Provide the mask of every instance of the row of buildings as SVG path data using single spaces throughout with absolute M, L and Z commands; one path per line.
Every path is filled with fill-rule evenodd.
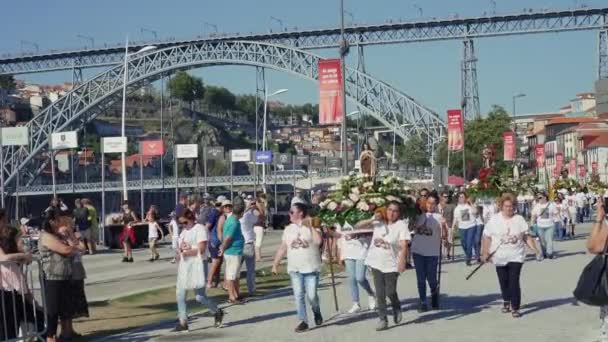
M 568 171 L 568 177 L 582 181 L 588 181 L 592 174 L 597 174 L 602 182 L 608 182 L 608 110 L 599 105 L 594 93 L 583 93 L 578 95 L 556 113 L 545 113 L 521 115 L 514 119 L 517 141 L 519 148 L 518 162 L 535 170 L 539 176 L 540 181 L 551 181 L 557 179 L 564 171 Z

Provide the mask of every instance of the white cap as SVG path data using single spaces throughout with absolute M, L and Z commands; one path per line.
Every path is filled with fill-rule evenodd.
M 25 224 L 29 223 L 30 220 L 27 218 L 24 217 L 20 219 L 21 226 L 22 225 L 27 225 Z

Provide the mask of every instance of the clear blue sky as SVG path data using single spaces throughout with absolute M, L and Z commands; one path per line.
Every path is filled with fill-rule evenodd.
M 80 34 L 94 37 L 96 45 L 123 42 L 127 33 L 133 40 L 152 39 L 151 33 L 140 34 L 141 27 L 158 31 L 160 37 L 192 37 L 202 33 L 204 21 L 216 24 L 221 32 L 265 32 L 270 28 L 278 31 L 280 24 L 270 21 L 270 15 L 279 18 L 288 26 L 302 28 L 332 27 L 338 25 L 339 0 L 280 1 L 276 0 L 224 0 L 220 1 L 196 0 L 114 0 L 92 1 L 72 0 L 50 1 L 20 0 L 2 2 L 0 53 L 20 52 L 20 40 L 39 43 L 41 50 L 78 47 L 89 43 L 76 37 Z M 555 112 L 578 92 L 592 91 L 597 72 L 597 35 L 594 31 L 480 39 L 476 41 L 481 106 L 483 114 L 495 103 L 510 109 L 512 94 L 523 92 L 529 96 L 518 101 L 518 112 Z M 366 47 L 365 54 L 367 71 L 376 77 L 395 86 L 440 113 L 459 104 L 460 92 L 460 62 L 462 54 L 461 41 Z M 481 15 L 492 10 L 492 0 L 345 0 L 345 6 L 357 23 L 381 23 L 389 19 L 415 19 L 419 15 L 413 4 L 423 7 L 423 18 L 444 17 L 457 12 L 461 17 Z M 244 67 L 213 67 L 192 71 L 207 83 L 225 86 L 238 94 L 255 92 L 255 69 Z M 318 91 L 315 83 L 277 72 L 268 72 L 267 77 L 270 89 L 289 88 L 290 92 L 280 95 L 280 100 L 290 103 L 318 102 Z M 71 80 L 70 74 L 65 72 L 18 76 L 28 82 L 57 83 Z M 496 0 L 497 13 L 512 13 L 531 6 L 529 0 Z M 575 0 L 534 0 L 534 8 L 567 9 L 575 6 Z M 583 2 L 590 7 L 608 6 L 607 0 L 589 0 Z M 337 56 L 337 50 L 324 50 L 316 52 L 327 57 Z M 349 62 L 354 66 L 356 61 L 352 52 Z

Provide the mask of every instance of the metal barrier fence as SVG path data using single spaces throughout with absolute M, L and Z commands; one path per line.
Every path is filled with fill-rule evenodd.
M 0 262 L 0 308 L 1 312 L 0 323 L 0 341 L 8 342 L 13 341 L 44 341 L 47 324 L 47 313 L 42 266 L 40 259 L 35 258 L 30 264 L 26 265 L 11 261 Z

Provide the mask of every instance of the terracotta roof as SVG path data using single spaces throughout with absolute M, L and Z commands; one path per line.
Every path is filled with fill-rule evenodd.
M 527 137 L 537 136 L 538 135 L 545 134 L 545 128 L 542 128 L 536 131 L 531 133 L 532 134 L 527 135 Z
M 567 105 L 560 108 L 561 109 L 571 109 L 572 106 L 571 105 Z
M 578 131 L 603 131 L 608 130 L 608 123 L 607 123 L 603 121 L 599 121 L 597 122 L 588 122 L 579 124 L 575 126 L 569 128 L 563 131 L 558 134 L 559 135 L 570 133 Z
M 547 123 L 547 127 L 549 125 L 559 124 L 572 123 L 579 123 L 600 122 L 604 122 L 606 121 L 593 117 L 562 117 L 564 118 L 559 118 L 553 119 Z
M 598 136 L 587 145 L 586 148 L 599 147 L 608 147 L 608 135 L 601 135 L 599 136 Z

